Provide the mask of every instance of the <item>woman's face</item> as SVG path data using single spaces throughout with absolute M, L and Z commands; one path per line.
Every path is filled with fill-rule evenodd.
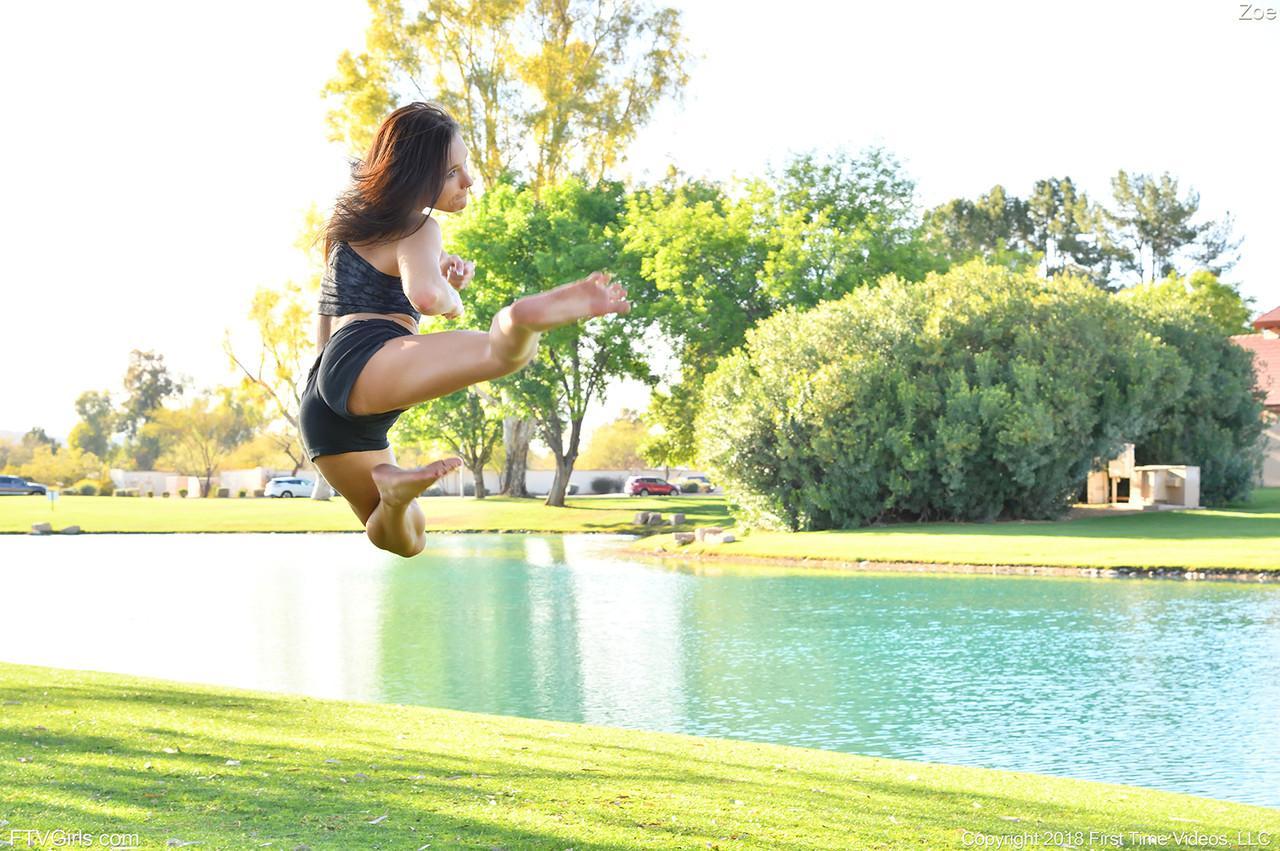
M 455 212 L 463 210 L 467 203 L 467 192 L 474 182 L 467 169 L 466 163 L 469 152 L 460 135 L 455 133 L 450 146 L 445 181 L 435 208 L 448 212 Z

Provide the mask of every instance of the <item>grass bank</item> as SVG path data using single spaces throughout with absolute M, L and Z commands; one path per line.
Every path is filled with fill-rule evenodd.
M 362 527 L 342 497 L 323 502 L 306 499 L 187 499 L 62 496 L 51 510 L 49 499 L 36 496 L 8 496 L 0 498 L 0 533 L 27 533 L 35 523 L 51 522 L 56 530 L 76 524 L 85 532 L 305 532 L 362 531 Z M 671 497 L 580 496 L 568 498 L 564 508 L 547 507 L 541 499 L 434 497 L 420 499 L 430 531 L 634 532 L 633 517 L 638 511 L 684 512 L 690 524 L 708 525 L 732 522 L 722 497 L 692 495 Z
M 898 525 L 847 531 L 784 533 L 753 531 L 731 544 L 677 546 L 672 535 L 655 536 L 634 544 L 636 552 L 843 562 L 858 562 L 1052 566 L 1102 568 L 1235 569 L 1257 571 L 1280 571 L 1280 488 L 1258 489 L 1249 503 L 1218 510 L 1127 513 L 1061 522 L 1010 522 L 979 524 L 939 523 Z
M 796 533 L 749 532 L 730 545 L 676 545 L 671 534 L 658 534 L 634 544 L 635 552 L 840 562 L 1055 566 L 1092 568 L 1280 570 L 1280 488 L 1258 489 L 1249 503 L 1220 510 L 1120 514 L 1061 522 L 955 523 L 905 524 L 848 531 Z M 361 531 L 355 517 L 340 497 L 324 503 L 305 499 L 164 499 L 68 496 L 60 499 L 52 512 L 47 498 L 0 497 L 0 532 L 26 533 L 34 523 L 52 521 L 56 529 L 77 524 L 86 532 L 294 532 Z M 430 531 L 524 532 L 640 532 L 632 521 L 638 511 L 683 512 L 689 529 L 697 525 L 734 525 L 723 497 L 690 495 L 674 497 L 570 497 L 565 508 L 550 508 L 537 499 L 434 497 L 421 500 Z
M 1115 837 L 1134 847 L 1138 836 L 1169 837 L 1164 847 L 1203 847 L 1206 836 L 1225 838 L 1214 847 L 1240 847 L 1251 833 L 1280 837 L 1280 811 L 1128 787 L 1023 774 L 872 758 L 806 749 L 475 714 L 437 709 L 324 700 L 116 675 L 0 663 L 0 841 L 16 830 L 58 830 L 137 835 L 144 849 L 199 842 L 198 848 L 425 849 L 459 848 L 550 849 L 689 848 L 703 849 L 974 848 L 975 837 L 1050 836 Z

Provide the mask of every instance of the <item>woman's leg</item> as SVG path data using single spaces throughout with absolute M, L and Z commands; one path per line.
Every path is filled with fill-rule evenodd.
M 608 313 L 626 313 L 629 309 L 624 288 L 610 283 L 607 275 L 595 272 L 588 278 L 522 299 L 497 312 L 488 331 L 453 331 L 398 337 L 388 341 L 370 358 L 353 384 L 347 403 L 348 411 L 356 416 L 406 409 L 421 402 L 447 395 L 470 385 L 513 373 L 527 364 L 535 354 L 540 333 L 568 323 Z
M 461 465 L 461 460 L 456 458 L 445 459 L 420 468 L 402 469 L 396 466 L 393 452 L 389 449 L 344 453 L 317 457 L 314 462 L 327 481 L 346 499 L 365 527 L 370 541 L 380 548 L 405 557 L 416 555 L 425 547 L 425 516 L 415 500 L 424 490 L 444 475 Z
M 625 289 L 609 282 L 608 276 L 595 272 L 588 278 L 522 299 L 498 312 L 488 332 L 456 331 L 398 337 L 386 342 L 366 363 L 352 387 L 347 402 L 348 412 L 358 416 L 399 410 L 520 369 L 534 357 L 540 332 L 585 318 L 629 311 Z M 393 453 L 389 449 L 319 456 L 314 461 L 329 483 L 349 501 L 375 546 L 408 557 L 418 553 L 425 547 L 425 518 L 415 500 L 429 485 L 461 464 L 461 459 L 450 458 L 419 468 L 405 470 L 395 466 Z

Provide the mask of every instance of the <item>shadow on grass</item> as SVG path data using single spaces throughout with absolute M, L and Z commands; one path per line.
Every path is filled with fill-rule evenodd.
M 595 741 L 600 732 L 586 727 L 566 738 L 534 733 L 525 719 L 512 719 L 510 732 L 492 717 L 461 728 L 434 711 L 265 696 L 222 695 L 179 685 L 146 683 L 126 688 L 93 681 L 106 675 L 0 666 L 0 698 L 20 701 L 0 714 L 0 784 L 6 792 L 0 813 L 12 829 L 56 827 L 140 832 L 149 846 L 175 838 L 215 847 L 248 847 L 267 840 L 309 844 L 312 848 L 465 847 L 532 849 L 711 846 L 734 840 L 734 847 L 812 849 L 874 841 L 960 847 L 960 830 L 1009 835 L 1031 825 L 1040 830 L 1168 833 L 1173 805 L 1139 810 L 1075 795 L 1065 804 L 1033 783 L 998 780 L 972 790 L 955 769 L 849 761 L 849 768 L 773 765 L 772 758 L 804 758 L 804 752 L 768 753 L 755 763 L 722 752 L 739 744 L 667 738 L 650 748 Z M 1197 831 L 1233 834 L 1241 825 L 1200 818 Z M 182 753 L 164 754 L 166 743 L 181 745 Z

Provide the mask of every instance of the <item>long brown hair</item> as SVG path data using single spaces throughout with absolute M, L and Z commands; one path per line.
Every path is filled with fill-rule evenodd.
M 450 145 L 459 128 L 458 124 L 443 108 L 431 103 L 413 102 L 394 111 L 380 124 L 366 158 L 352 162 L 352 183 L 339 197 L 323 233 L 326 263 L 333 245 L 339 242 L 389 242 L 416 232 L 426 221 L 412 222 L 412 215 L 428 206 L 434 209 L 446 181 Z

